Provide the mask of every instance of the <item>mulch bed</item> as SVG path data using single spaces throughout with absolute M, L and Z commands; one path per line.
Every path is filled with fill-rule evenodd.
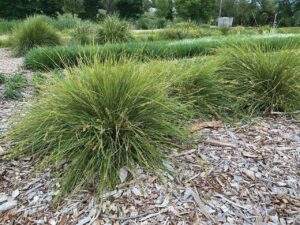
M 60 183 L 54 178 L 50 169 L 39 171 L 29 157 L 18 161 L 5 159 L 5 155 L 9 152 L 10 145 L 4 138 L 4 134 L 11 125 L 11 119 L 14 113 L 22 110 L 26 104 L 26 99 L 21 102 L 0 100 L 0 224 L 48 224 L 52 225 L 79 224 L 201 224 L 300 224 L 300 166 L 300 121 L 281 114 L 268 117 L 262 117 L 229 125 L 219 121 L 212 121 L 197 123 L 192 127 L 197 140 L 189 146 L 184 146 L 184 150 L 170 153 L 170 157 L 174 159 L 174 163 L 166 165 L 175 173 L 159 178 L 154 174 L 139 168 L 134 174 L 125 167 L 120 172 L 120 179 L 123 181 L 115 191 L 104 194 L 102 204 L 99 204 L 94 193 L 94 187 L 92 183 L 89 189 L 67 198 L 59 205 L 54 205 L 53 201 L 58 192 Z M 127 176 L 134 176 L 130 182 L 126 181 Z

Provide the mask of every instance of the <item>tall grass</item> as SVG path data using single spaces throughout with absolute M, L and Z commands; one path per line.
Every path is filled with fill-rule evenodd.
M 60 44 L 61 40 L 59 35 L 55 28 L 45 22 L 42 16 L 32 16 L 34 17 L 29 17 L 21 24 L 14 30 L 12 37 L 12 41 L 11 43 L 13 47 L 18 54 L 23 54 L 33 48 L 40 46 L 54 46 Z
M 190 108 L 193 117 L 203 119 L 227 117 L 230 112 L 230 102 L 233 98 L 226 88 L 223 80 L 221 76 L 219 76 L 218 72 L 220 65 L 219 58 L 215 58 L 211 59 L 196 59 L 178 63 L 173 69 L 173 78 L 172 76 L 173 83 L 170 90 L 171 94 L 177 96 L 179 100 Z
M 58 80 L 46 90 L 38 102 L 29 108 L 28 113 L 22 117 L 9 135 L 16 144 L 14 151 L 14 156 L 30 155 L 43 164 L 55 167 L 60 172 L 62 185 L 61 196 L 88 186 L 94 184 L 100 193 L 105 189 L 114 189 L 119 182 L 119 173 L 121 168 L 126 167 L 134 170 L 137 164 L 156 172 L 164 168 L 163 162 L 166 158 L 164 152 L 172 147 L 176 146 L 176 140 L 181 140 L 184 136 L 178 127 L 178 123 L 182 117 L 181 112 L 184 107 L 168 95 L 168 82 L 161 73 L 153 73 L 147 65 L 139 66 L 133 62 L 115 64 L 109 63 L 102 65 L 97 62 L 89 66 L 84 66 L 68 71 L 65 78 Z M 61 170 L 60 166 L 62 161 L 67 161 L 67 165 Z
M 102 44 L 109 43 L 115 43 L 126 42 L 132 39 L 133 37 L 130 31 L 130 27 L 128 23 L 124 20 L 121 20 L 117 15 L 113 15 L 111 16 L 107 16 L 104 20 L 100 25 L 97 31 L 97 42 Z
M 247 45 L 245 46 L 236 46 L 223 50 L 222 52 L 224 56 L 224 63 L 220 72 L 228 82 L 227 84 L 232 92 L 237 98 L 237 100 L 234 105 L 236 110 L 251 115 L 259 113 L 269 113 L 273 111 L 293 112 L 300 109 L 300 59 L 298 53 L 290 51 L 273 52 L 265 53 L 263 49 L 259 46 Z
M 47 16 L 44 15 L 42 16 L 43 18 L 46 22 L 54 27 L 59 30 L 72 29 L 76 28 L 82 21 L 77 17 L 70 14 L 61 14 L 60 16 L 59 14 L 57 18 L 54 18 Z
M 96 30 L 97 30 L 95 26 L 90 26 L 87 24 L 84 23 L 79 25 L 75 28 L 71 34 L 72 35 L 71 42 L 73 43 L 82 45 L 93 44 L 96 38 Z
M 6 79 L 5 75 L 2 73 L 0 73 L 0 85 L 5 83 Z
M 99 60 L 104 61 L 108 58 L 117 58 L 123 55 L 134 57 L 140 60 L 155 59 L 170 59 L 191 57 L 201 55 L 215 54 L 218 48 L 232 45 L 234 43 L 239 45 L 243 45 L 246 43 L 254 43 L 260 46 L 263 51 L 275 51 L 283 49 L 298 48 L 300 41 L 300 36 L 282 36 L 242 36 L 239 38 L 225 37 L 207 38 L 169 42 L 165 41 L 156 42 L 138 43 L 108 44 L 104 46 L 62 46 L 51 48 L 44 48 L 34 49 L 27 54 L 25 58 L 25 63 L 28 68 L 37 69 L 50 69 L 67 66 L 73 66 L 77 64 L 79 60 L 84 56 L 87 60 L 97 56 Z
M 12 76 L 6 81 L 5 86 L 4 97 L 8 99 L 15 99 L 13 100 L 19 99 L 23 97 L 22 92 L 24 88 L 25 88 L 27 84 L 27 80 L 25 76 L 22 74 L 17 73 Z
M 184 23 L 180 23 L 170 26 L 158 33 L 158 34 L 162 40 L 179 40 L 191 38 L 198 38 L 204 35 L 203 29 L 202 29 L 196 24 L 192 22 L 188 22 Z
M 18 20 L 9 20 L 1 19 L 0 17 L 0 35 L 2 34 L 6 34 L 11 32 L 19 25 L 20 21 Z

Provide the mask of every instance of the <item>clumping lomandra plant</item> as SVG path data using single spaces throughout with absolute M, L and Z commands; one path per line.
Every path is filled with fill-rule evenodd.
M 60 44 L 61 40 L 60 36 L 55 28 L 46 22 L 42 16 L 33 16 L 29 17 L 14 30 L 12 37 L 11 44 L 15 50 L 19 54 L 23 54 L 35 47 L 44 46 L 54 46 Z
M 22 74 L 16 73 L 18 74 L 15 74 L 8 79 L 5 85 L 4 97 L 10 99 L 18 99 L 22 98 L 22 90 L 26 87 L 27 83 L 27 81 L 26 77 Z
M 251 45 L 247 45 L 243 46 L 231 46 L 231 47 L 221 51 L 223 55 L 224 59 L 223 65 L 220 71 L 221 74 L 228 83 L 227 84 L 231 91 L 236 96 L 235 107 L 237 111 L 246 113 L 249 115 L 260 113 L 269 113 L 273 111 L 293 112 L 300 109 L 300 59 L 298 53 L 291 51 L 265 52 L 265 45 L 263 49 L 259 46 Z
M 121 20 L 118 16 L 119 15 L 110 15 L 112 16 L 107 16 L 104 20 L 100 25 L 97 31 L 96 41 L 101 44 L 110 43 L 115 43 L 126 42 L 133 39 L 133 37 L 130 31 L 130 25 L 125 20 Z
M 185 137 L 179 122 L 182 118 L 183 106 L 168 95 L 168 83 L 160 73 L 153 73 L 146 64 L 141 66 L 134 62 L 105 63 L 101 64 L 96 62 L 91 65 L 68 70 L 64 79 L 59 79 L 53 82 L 35 104 L 29 108 L 27 114 L 21 117 L 19 122 L 14 126 L 9 136 L 15 143 L 13 156 L 18 157 L 25 155 L 31 156 L 43 165 L 52 166 L 59 170 L 62 161 L 67 161 L 67 165 L 64 170 L 60 171 L 62 185 L 61 196 L 85 187 L 94 182 L 100 194 L 103 190 L 115 188 L 119 181 L 119 170 L 125 166 L 134 170 L 136 165 L 156 171 L 164 170 L 164 162 L 167 158 L 164 152 L 180 143 Z
M 223 117 L 224 118 L 229 111 L 229 103 L 232 97 L 224 85 L 222 78 L 217 74 L 220 64 L 218 58 L 212 59 L 196 59 L 178 63 L 174 67 L 174 74 L 177 74 L 173 78 L 173 83 L 171 87 L 171 93 L 176 96 L 183 103 L 190 106 L 193 116 L 200 119 L 217 118 Z

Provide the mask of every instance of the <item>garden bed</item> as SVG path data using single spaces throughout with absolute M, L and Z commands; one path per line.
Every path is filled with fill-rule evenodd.
M 58 193 L 60 185 L 49 168 L 39 172 L 37 166 L 33 164 L 30 157 L 25 157 L 17 161 L 4 159 L 4 155 L 9 152 L 11 143 L 7 143 L 3 136 L 9 127 L 13 114 L 22 111 L 30 99 L 30 90 L 26 90 L 28 93 L 22 101 L 1 100 L 0 115 L 0 143 L 2 155 L 0 159 L 0 223 L 9 224 L 120 224 L 228 224 L 296 224 L 300 222 L 297 217 L 300 213 L 299 183 L 300 177 L 299 171 L 300 125 L 299 121 L 291 118 L 282 113 L 274 114 L 268 117 L 260 117 L 245 121 L 237 122 L 230 125 L 219 121 L 195 122 L 191 129 L 198 138 L 188 145 L 184 146 L 182 151 L 169 153 L 176 163 L 167 166 L 176 173 L 162 180 L 152 173 L 141 169 L 134 176 L 132 181 L 121 183 L 115 191 L 104 194 L 102 205 L 96 202 L 94 185 L 76 195 L 71 195 L 60 204 L 54 207 L 53 200 Z M 3 54 L 0 60 L 5 67 L 1 66 L 0 72 L 5 72 L 8 77 L 21 62 L 7 68 L 8 62 L 15 61 L 9 55 Z M 121 181 L 130 175 L 130 171 L 124 169 L 121 174 Z M 5 206 L 10 210 L 3 210 Z

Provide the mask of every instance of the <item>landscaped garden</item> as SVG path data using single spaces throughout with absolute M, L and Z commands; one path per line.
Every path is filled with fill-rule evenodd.
M 0 20 L 0 224 L 222 224 L 300 224 L 299 160 L 300 142 L 300 35 L 298 27 L 285 27 L 279 28 L 268 26 L 246 27 L 219 27 L 188 20 L 167 22 L 157 18 L 142 17 L 136 21 L 124 20 L 122 14 L 105 15 L 99 11 L 96 20 L 79 19 L 73 12 L 55 17 L 37 14 L 21 19 Z

